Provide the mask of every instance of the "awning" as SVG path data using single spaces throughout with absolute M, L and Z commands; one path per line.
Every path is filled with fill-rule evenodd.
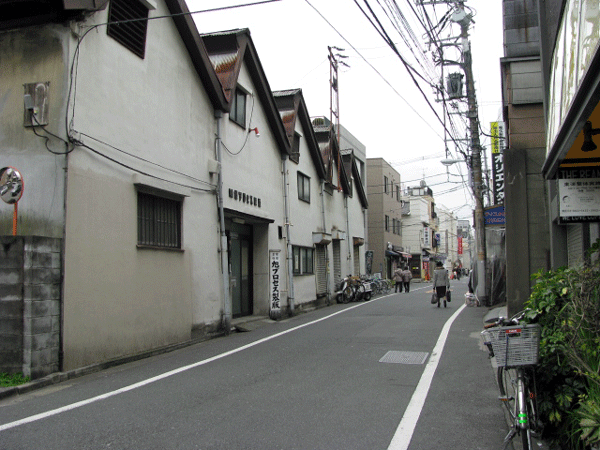
M 386 256 L 400 257 L 400 254 L 396 252 L 390 250 L 386 250 Z

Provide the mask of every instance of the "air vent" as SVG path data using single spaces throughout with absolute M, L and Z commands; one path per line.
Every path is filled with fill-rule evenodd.
M 110 5 L 109 14 L 109 24 L 107 28 L 107 34 L 127 48 L 142 59 L 145 57 L 145 46 L 148 20 L 148 7 L 139 1 L 135 0 L 112 0 Z

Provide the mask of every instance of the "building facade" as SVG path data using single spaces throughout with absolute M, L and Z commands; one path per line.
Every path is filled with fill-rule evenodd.
M 549 213 L 547 187 L 541 171 L 545 156 L 545 131 L 543 97 L 543 87 L 539 21 L 535 6 L 526 0 L 503 2 L 504 20 L 504 56 L 501 61 L 503 94 L 503 113 L 507 134 L 507 141 L 503 154 L 504 170 L 505 190 L 506 238 L 506 280 L 507 300 L 511 309 L 519 309 L 530 294 L 532 275 L 541 269 L 549 269 L 549 258 L 550 246 L 548 217 Z
M 438 254 L 439 248 L 439 220 L 433 196 L 433 192 L 423 180 L 420 186 L 407 188 L 404 195 L 405 206 L 403 210 L 402 234 L 405 248 L 410 249 L 410 267 L 414 278 L 425 280 L 431 279 L 436 262 L 441 261 L 445 264 L 445 258 Z
M 403 201 L 401 193 L 401 182 L 400 175 L 391 165 L 381 158 L 367 158 L 367 178 L 369 182 L 367 188 L 369 203 L 368 236 L 368 248 L 372 255 L 373 266 L 372 273 L 380 273 L 383 278 L 391 278 L 394 271 L 397 267 L 408 264 L 411 254 L 406 249 L 403 243 L 402 228 L 402 211 Z
M 272 93 L 248 29 L 200 35 L 183 0 L 112 0 L 108 2 L 85 1 L 47 4 L 39 9 L 22 7 L 22 2 L 4 2 L 0 9 L 0 53 L 4 68 L 0 74 L 2 156 L 0 167 L 19 168 L 27 186 L 18 204 L 18 235 L 55 239 L 46 259 L 57 282 L 26 299 L 11 295 L 21 288 L 3 285 L 0 318 L 6 325 L 18 320 L 12 312 L 28 300 L 35 315 L 23 341 L 37 346 L 39 361 L 52 357 L 52 363 L 37 373 L 30 368 L 38 362 L 22 360 L 23 372 L 37 376 L 56 370 L 68 370 L 144 352 L 230 330 L 233 318 L 252 315 L 279 318 L 311 305 L 325 304 L 335 288 L 335 277 L 364 271 L 365 212 L 368 205 L 355 160 L 344 158 L 330 130 L 314 129 L 300 91 Z M 110 26 L 123 14 L 145 30 L 142 38 L 134 39 L 120 27 Z M 0 209 L 0 234 L 11 235 L 13 211 L 9 207 Z M 3 342 L 14 335 L 8 325 L 3 328 Z M 35 240 L 38 254 L 45 251 Z

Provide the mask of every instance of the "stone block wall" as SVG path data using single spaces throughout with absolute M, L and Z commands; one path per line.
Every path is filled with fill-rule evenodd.
M 60 352 L 61 272 L 61 253 L 62 243 L 61 239 L 33 236 L 0 236 L 0 371 L 11 373 L 21 372 L 33 379 L 41 377 L 60 370 L 59 356 Z

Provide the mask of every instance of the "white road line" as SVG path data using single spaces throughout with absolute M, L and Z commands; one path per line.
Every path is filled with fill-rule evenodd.
M 12 422 L 0 425 L 0 432 L 6 430 L 37 421 L 97 402 L 150 384 L 175 375 L 195 368 L 226 357 L 250 348 L 292 332 L 328 319 L 356 308 L 370 304 L 386 297 L 382 297 L 368 302 L 358 304 L 336 312 L 324 317 L 256 341 L 251 343 L 201 361 L 166 372 L 162 374 L 122 388 L 84 400 L 42 413 L 31 416 Z
M 448 320 L 445 324 L 442 330 L 414 393 L 404 414 L 393 438 L 387 450 L 407 450 L 411 440 L 427 396 L 444 347 L 448 336 L 451 325 L 466 306 L 464 303 Z

